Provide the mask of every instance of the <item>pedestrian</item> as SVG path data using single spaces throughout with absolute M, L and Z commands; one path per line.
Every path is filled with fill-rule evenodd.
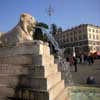
M 86 65 L 88 62 L 88 56 L 86 55 L 84 55 L 84 61 Z
M 91 63 L 91 58 L 90 54 L 87 58 L 87 61 L 90 66 Z
M 84 62 L 84 55 L 82 53 L 81 57 L 82 65 Z
M 67 57 L 66 56 L 66 61 L 69 62 L 69 58 Z
M 92 55 L 90 56 L 91 64 L 94 64 L 94 59 Z
M 73 57 L 71 56 L 70 55 L 69 60 L 70 66 L 72 66 L 74 61 L 73 62 Z
M 75 72 L 77 72 L 77 61 L 76 57 L 73 57 L 73 64 L 75 68 Z

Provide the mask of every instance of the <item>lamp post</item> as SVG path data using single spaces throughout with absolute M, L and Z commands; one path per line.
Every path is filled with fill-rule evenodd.
M 49 18 L 49 27 L 51 24 L 51 18 L 54 12 L 54 10 L 52 6 L 50 5 L 52 4 L 50 4 L 47 10 L 47 14 Z

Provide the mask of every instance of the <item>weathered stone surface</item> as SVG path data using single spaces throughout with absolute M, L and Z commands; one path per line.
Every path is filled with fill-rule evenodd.
M 23 89 L 24 89 L 24 94 L 26 90 L 30 92 L 31 90 L 31 100 L 66 100 L 65 97 L 66 97 L 64 91 L 64 82 L 65 81 L 61 80 L 61 74 L 62 73 L 58 72 L 57 64 L 54 63 L 54 59 L 53 55 L 50 54 L 50 50 L 47 44 L 40 41 L 33 41 L 35 42 L 31 42 L 21 43 L 14 47 L 10 48 L 0 48 L 0 84 L 1 88 L 0 91 L 3 91 L 2 89 L 4 89 L 2 96 L 0 94 L 0 98 L 2 98 L 2 100 L 6 100 L 4 98 L 8 96 L 18 98 L 18 97 L 22 98 L 20 94 Z M 27 93 L 22 96 L 26 96 L 23 98 L 26 98 Z M 10 89 L 12 91 L 9 93 Z M 1 86 L 6 85 L 3 87 Z M 29 94 L 28 96 L 30 96 Z
M 34 66 L 31 68 L 29 68 L 29 71 L 31 75 L 35 78 L 45 78 L 52 74 L 56 73 L 58 70 L 57 69 L 57 65 L 55 64 L 53 65 L 48 66 L 50 67 L 44 66 Z
M 66 89 L 63 89 L 63 92 L 62 90 L 54 100 L 68 100 L 70 99 L 67 99 L 66 94 Z
M 24 66 L 19 65 L 7 64 L 0 64 L 0 75 L 7 75 L 5 74 L 11 75 L 15 75 L 28 74 L 28 68 Z
M 0 85 L 0 98 L 6 98 L 9 96 L 13 96 L 15 92 L 13 88 L 8 88 L 8 86 L 4 85 Z M 0 100 L 1 100 L 2 99 L 0 99 Z M 7 99 L 5 99 L 5 100 L 6 100 Z
M 0 75 L 0 84 L 11 85 L 12 85 L 16 86 L 18 84 L 18 80 L 19 81 L 17 76 L 5 75 Z
M 49 93 L 46 91 L 37 91 L 33 90 L 33 94 L 34 100 L 50 100 L 49 97 Z
M 2 66 L 2 64 L 14 64 L 18 65 L 25 64 L 32 64 L 32 55 L 18 55 L 14 56 L 10 56 L 4 57 L 0 57 L 0 66 Z
M 49 96 L 50 100 L 54 100 L 55 97 L 59 96 L 59 92 L 60 94 L 63 89 L 64 91 L 64 81 L 60 80 L 62 81 L 59 82 L 55 85 L 49 90 Z
M 50 75 L 46 78 L 34 78 L 34 76 L 30 78 L 30 83 L 29 83 L 33 89 L 40 90 L 48 90 L 54 86 L 56 83 L 57 85 L 57 81 L 58 83 L 61 79 L 61 73 L 59 72 L 55 73 L 52 73 L 54 74 Z
M 47 43 L 43 43 L 42 41 L 29 41 L 31 42 L 20 43 L 16 46 L 10 47 L 6 47 L 0 48 L 0 57 L 13 56 L 18 55 L 22 55 L 27 54 L 30 55 L 28 54 L 35 55 L 33 54 L 38 55 L 49 55 L 50 54 L 50 50 Z

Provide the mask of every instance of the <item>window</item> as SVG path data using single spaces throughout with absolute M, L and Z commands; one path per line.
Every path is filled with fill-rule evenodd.
M 67 42 L 69 42 L 69 39 L 67 37 Z
M 89 34 L 89 39 L 91 39 L 91 34 Z
M 93 39 L 95 39 L 95 35 L 93 35 Z
M 92 46 L 90 46 L 90 50 L 92 50 Z
M 82 36 L 80 34 L 79 36 L 79 40 L 82 40 Z
M 97 44 L 95 43 L 94 41 L 93 45 Z
M 89 27 L 88 31 L 91 32 L 91 29 Z
M 93 49 L 96 50 L 96 48 Z
M 71 36 L 71 42 L 73 42 L 73 38 Z
M 96 33 L 98 33 L 98 30 L 96 30 Z
M 77 37 L 75 35 L 74 37 L 74 41 L 77 41 Z
M 100 51 L 100 47 L 98 46 L 96 47 L 97 51 Z
M 97 42 L 97 45 L 100 45 L 100 42 Z
M 89 41 L 89 44 L 92 45 L 92 43 L 93 42 Z
M 97 41 L 98 39 L 98 34 L 96 37 Z
M 87 37 L 87 35 L 85 34 L 83 34 L 83 39 L 86 39 Z
M 70 35 L 74 34 L 72 33 L 71 31 Z
M 91 31 L 95 32 L 94 29 Z

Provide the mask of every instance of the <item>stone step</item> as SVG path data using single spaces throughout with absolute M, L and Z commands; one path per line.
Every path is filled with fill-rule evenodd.
M 54 86 L 56 84 L 61 80 L 61 73 L 59 72 L 55 73 L 52 73 L 54 74 L 50 75 L 46 78 L 31 78 L 29 83 L 30 85 L 33 89 L 42 90 L 47 90 Z
M 54 61 L 54 56 L 52 55 L 45 56 L 43 55 L 36 55 L 38 56 L 34 55 L 33 56 L 33 62 L 34 66 L 40 66 L 38 65 L 43 66 L 44 66 L 48 67 L 54 64 L 55 64 Z
M 68 100 L 66 94 L 66 89 L 63 89 L 54 100 Z
M 12 97 L 13 96 L 15 92 L 13 88 L 9 88 L 7 87 L 9 86 L 0 84 L 0 98 L 7 98 L 8 96 Z
M 61 74 L 62 73 L 58 72 L 57 64 L 54 63 L 54 59 L 53 55 L 50 54 L 50 50 L 47 43 L 45 43 L 38 41 L 39 42 L 35 41 L 31 43 L 29 42 L 24 43 L 16 45 L 18 46 L 10 47 L 0 48 L 0 86 L 0 98 L 6 97 L 8 96 L 10 97 L 14 97 L 15 91 L 14 93 L 15 86 L 22 86 L 24 85 L 28 89 L 28 86 L 32 86 L 32 88 L 29 88 L 29 90 L 32 90 L 33 99 L 36 100 L 53 100 L 59 97 L 61 100 L 64 98 L 62 90 L 63 92 L 64 88 L 64 81 L 61 80 Z M 4 65 L 4 64 L 8 64 L 9 65 Z M 16 67 L 19 66 L 18 68 Z M 60 97 L 63 96 L 62 98 Z M 58 100 L 60 100 L 59 98 Z M 19 76 L 21 77 L 18 77 Z M 6 86 L 3 86 L 4 85 Z
M 34 66 L 39 66 L 37 65 L 44 66 L 49 66 L 49 65 L 51 62 L 51 58 L 48 54 L 48 56 L 40 55 L 33 55 L 33 62 Z
M 64 90 L 64 81 L 61 81 L 59 82 L 50 89 L 48 91 L 42 90 L 33 89 L 32 91 L 33 91 L 34 100 L 55 100 L 55 99 L 59 94 L 60 93 Z M 62 99 L 61 98 L 61 100 L 62 100 Z
M 15 75 L 28 74 L 28 67 L 25 67 L 20 65 L 8 64 L 0 64 L 0 74 L 9 74 L 13 75 L 11 74 Z
M 0 100 L 7 100 L 7 97 L 0 96 Z
M 58 69 L 57 64 L 49 64 L 49 67 L 45 67 L 45 73 L 47 76 L 52 74 L 58 72 Z
M 54 72 L 55 71 L 58 72 L 58 65 L 56 64 L 50 64 L 50 66 Z
M 33 67 L 29 68 L 30 76 L 34 77 L 35 78 L 43 78 L 47 76 L 45 73 L 45 69 L 44 66 L 31 66 Z
M 64 81 L 62 80 L 59 82 L 49 90 L 49 100 L 53 100 L 57 97 L 59 93 L 61 93 L 62 90 L 64 90 Z
M 51 53 L 50 58 L 50 63 L 53 64 L 54 64 L 54 57 Z
M 44 45 L 42 51 L 43 49 L 43 51 L 42 55 L 46 55 L 44 56 L 50 55 L 50 48 L 46 45 Z
M 0 48 L 0 57 L 4 56 L 2 57 L 7 56 L 19 55 L 32 54 L 38 55 L 41 54 L 45 54 L 43 53 L 48 54 L 50 54 L 50 50 L 48 46 L 48 43 L 44 43 L 41 41 L 31 41 L 33 42 L 25 43 L 21 43 L 16 46 L 10 47 L 6 47 Z
M 47 77 L 48 81 L 47 82 L 47 89 L 49 89 L 59 82 L 60 80 L 61 82 L 61 73 L 59 72 L 55 72 L 57 73 L 52 74 Z
M 7 75 L 3 74 L 5 75 L 0 75 L 0 84 L 2 84 L 10 86 L 16 86 L 19 82 L 19 78 L 16 76 L 12 75 L 12 76 Z
M 32 77 L 37 78 L 44 78 L 53 73 L 56 73 L 57 71 L 57 65 L 55 64 L 48 67 L 44 66 L 34 66 L 29 69 L 30 75 L 32 75 Z
M 0 57 L 0 63 L 2 67 L 2 64 L 14 64 L 19 65 L 24 64 L 22 65 L 27 64 L 32 64 L 32 56 L 30 55 L 15 55 L 17 56 L 12 56 L 4 57 Z
M 15 75 L 11 75 L 3 74 L 5 75 L 0 75 L 0 84 L 3 84 L 8 86 L 14 88 L 18 85 L 20 85 L 29 86 L 27 82 L 27 81 L 29 78 L 28 77 L 30 76 L 26 75 L 21 75 L 19 76 Z
M 34 97 L 30 100 L 51 100 L 49 98 L 49 93 L 46 91 L 40 91 L 32 90 L 32 97 Z M 33 98 L 34 98 L 35 99 L 33 99 Z

